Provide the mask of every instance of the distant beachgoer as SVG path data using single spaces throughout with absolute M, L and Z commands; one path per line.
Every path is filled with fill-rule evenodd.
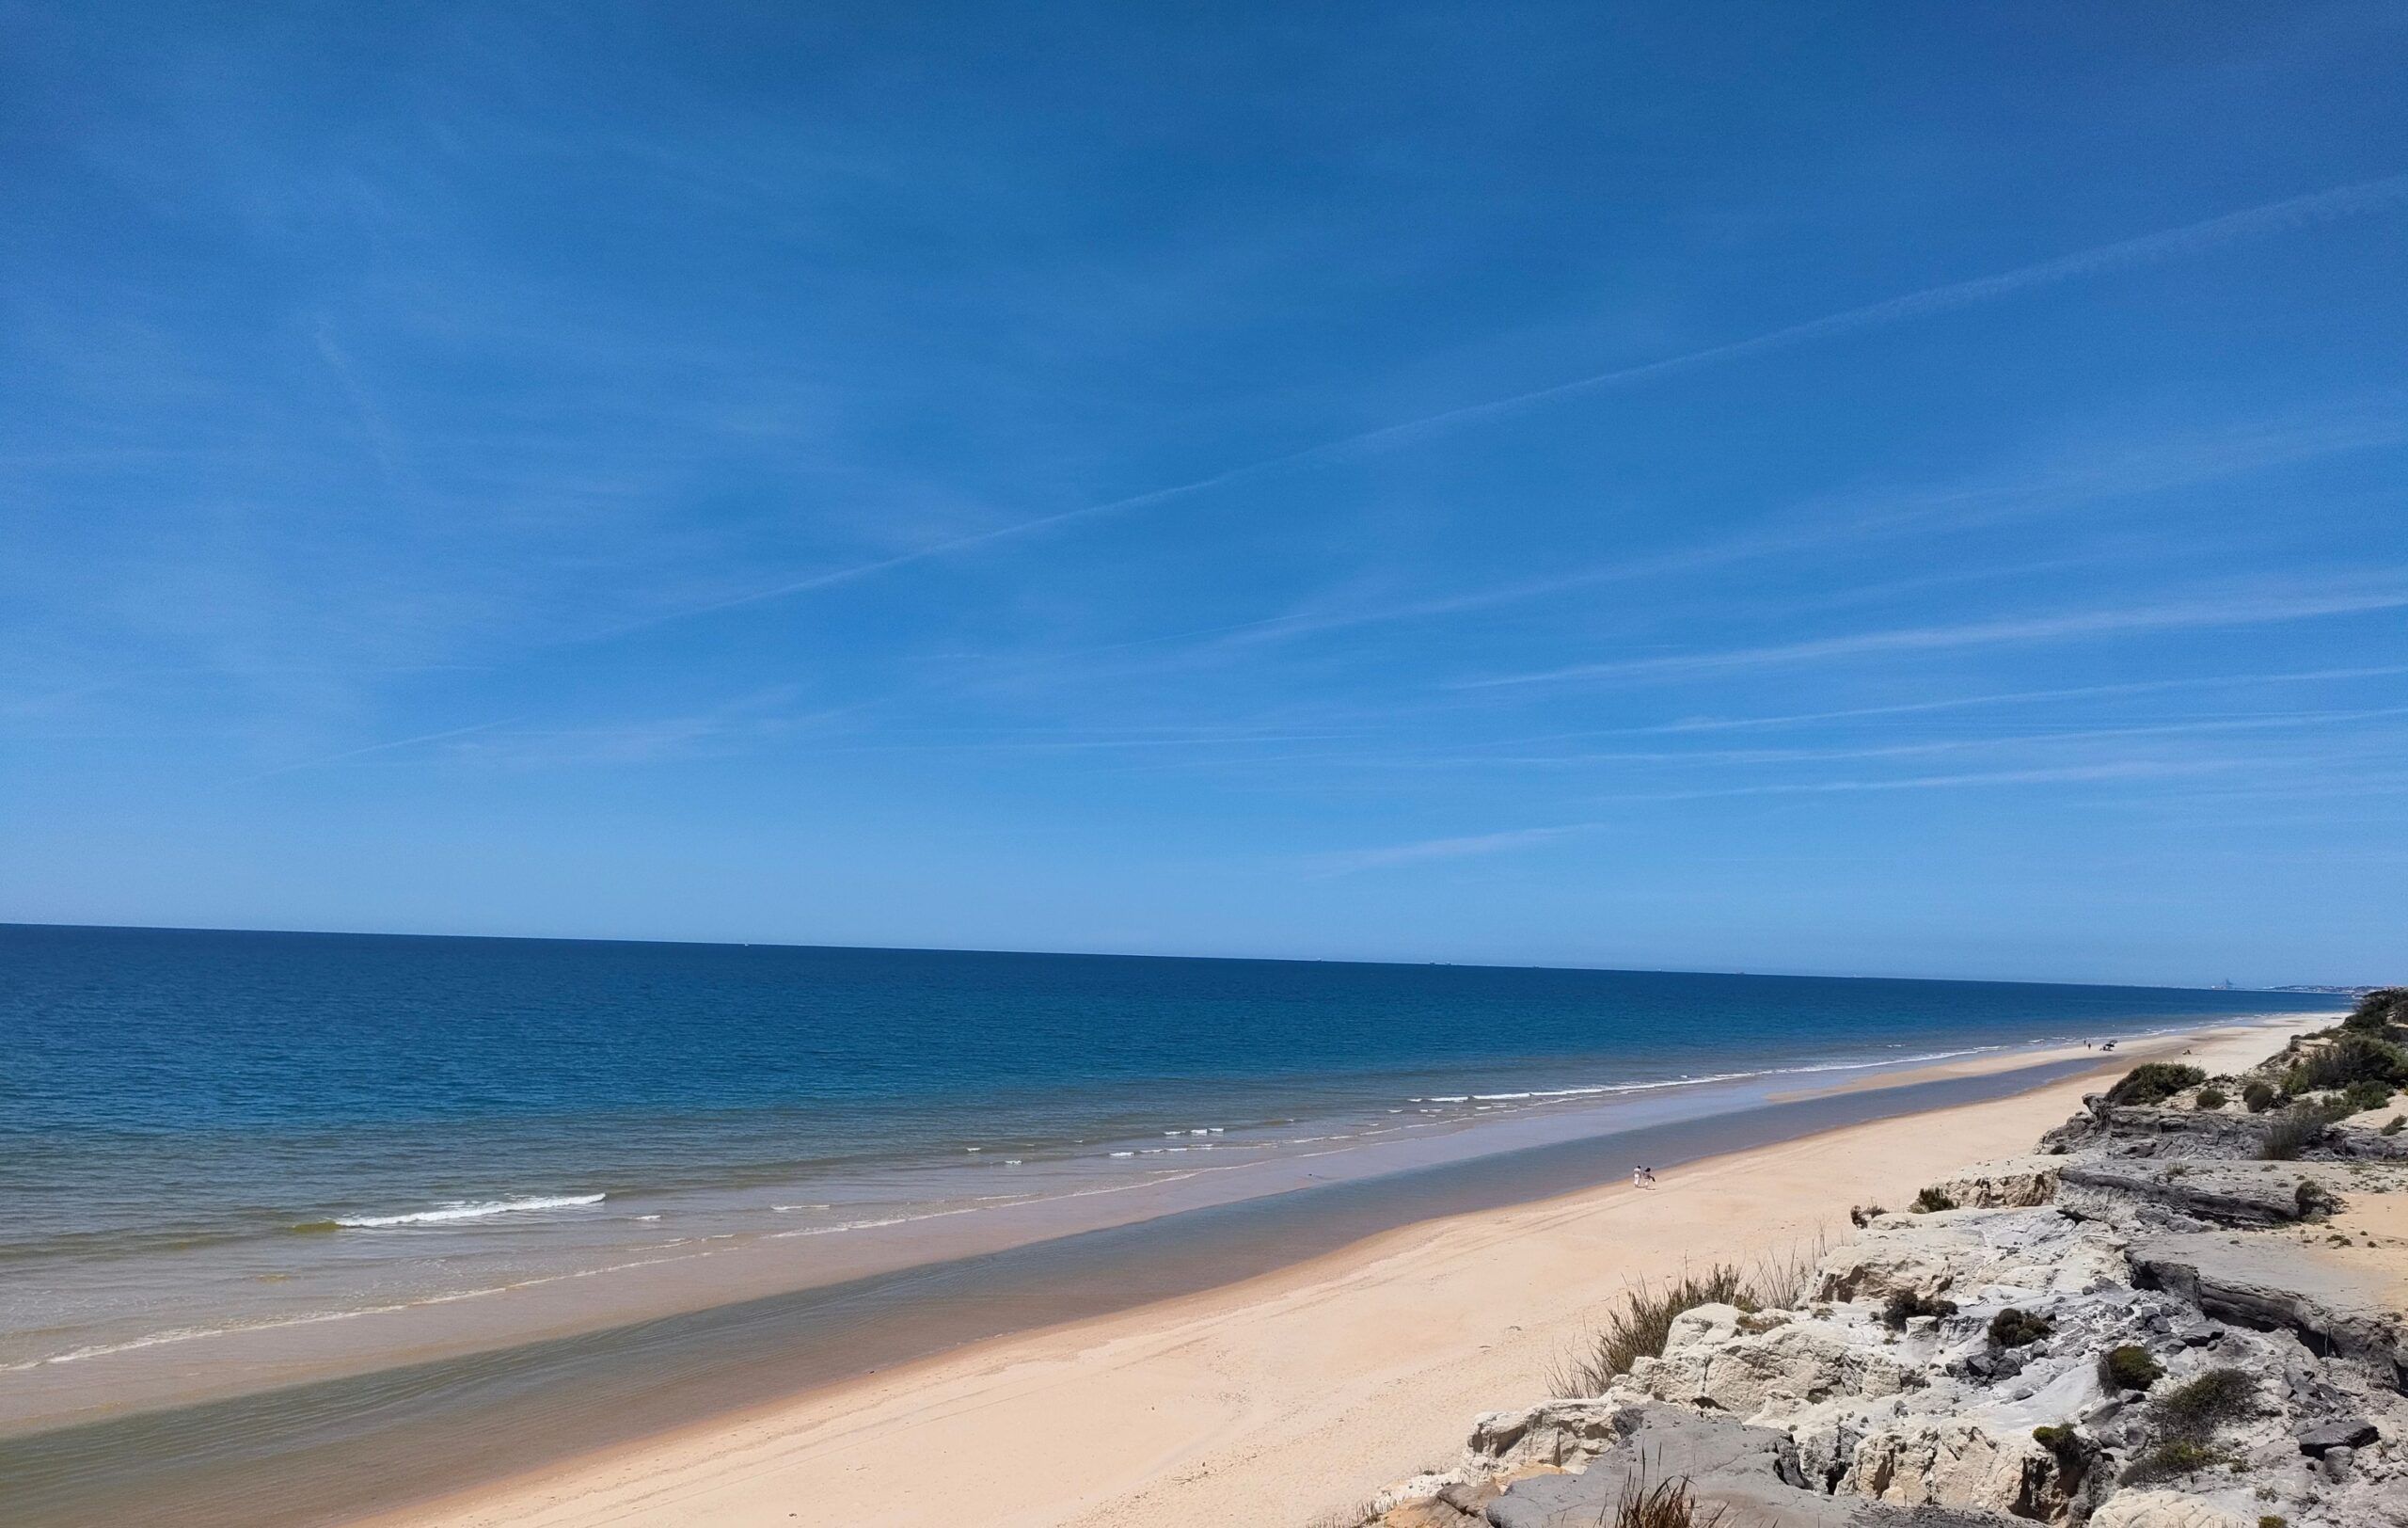
M 1645 1168 L 1638 1166 L 1634 1166 L 1632 1173 L 1632 1185 L 1634 1188 L 1643 1188 L 1645 1185 Z

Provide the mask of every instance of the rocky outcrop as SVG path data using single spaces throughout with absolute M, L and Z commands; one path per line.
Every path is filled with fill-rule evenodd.
M 2093 1528 L 2248 1528 L 2251 1520 L 2195 1498 L 2166 1490 L 2127 1491 L 2109 1501 L 2089 1520 Z
M 2210 1315 L 2260 1329 L 2293 1332 L 2312 1353 L 2359 1361 L 2374 1368 L 2394 1391 L 2408 1391 L 2408 1317 L 2384 1306 L 2383 1289 L 2364 1278 L 2302 1256 L 2296 1248 L 2273 1241 L 2252 1242 L 2206 1233 L 2161 1237 L 2135 1245 L 2131 1253 L 2136 1281 L 2146 1287 L 2169 1290 Z
M 2068 1214 L 2115 1223 L 2128 1230 L 2188 1230 L 2213 1227 L 2269 1227 L 2321 1217 L 2337 1202 L 2348 1180 L 2341 1170 L 2323 1164 L 2258 1161 L 2228 1162 L 2195 1160 L 2164 1164 L 2123 1158 L 2074 1158 L 2062 1170 L 2057 1202 Z M 2315 1185 L 2317 1190 L 2303 1194 L 2303 1183 Z
M 2004 1528 L 2008 1520 L 1990 1513 L 1913 1509 L 1856 1497 L 1833 1496 L 1809 1484 L 1800 1472 L 1794 1446 L 1786 1434 L 1671 1407 L 1640 1404 L 1624 1409 L 1616 1443 L 1577 1473 L 1545 1473 L 1523 1479 L 1487 1500 L 1479 1518 L 1495 1528 L 1591 1528 L 1610 1520 L 1623 1496 L 1669 1480 L 1684 1480 L 1703 1513 L 1719 1513 L 1722 1528 Z
M 2057 1197 L 2059 1176 L 2064 1164 L 2058 1156 L 2041 1155 L 1983 1163 L 1935 1186 L 1942 1195 L 1960 1207 L 1986 1208 L 2029 1207 L 2050 1202 Z
M 2203 1111 L 2192 1106 L 2142 1106 L 2112 1104 L 2104 1093 L 2086 1096 L 2083 1112 L 2041 1137 L 2038 1151 L 2051 1156 L 2083 1153 L 2097 1156 L 2173 1159 L 2244 1160 L 2256 1158 L 2273 1116 L 2221 1110 Z M 2381 1162 L 2408 1162 L 2408 1135 L 2389 1137 L 2368 1128 L 2330 1129 L 2302 1154 L 2309 1160 Z
M 2034 1156 L 1981 1165 L 1935 1186 L 1956 1208 L 1926 1214 L 1866 1213 L 1855 1238 L 1829 1251 L 1799 1308 L 1766 1311 L 1703 1304 L 1674 1318 L 1660 1356 L 1640 1359 L 1603 1393 L 1481 1417 L 1456 1468 L 1402 1484 L 1378 1504 L 1390 1528 L 1568 1528 L 1611 1521 L 1625 1490 L 1681 1476 L 1726 1528 L 1853 1528 L 2058 1522 L 2102 1528 L 2243 1528 L 2275 1518 L 2293 1528 L 2408 1528 L 2408 1331 L 2396 1280 L 2319 1258 L 2307 1244 L 2337 1206 L 2368 1194 L 2408 1193 L 2408 1166 L 2391 1166 L 2394 1138 L 2337 1126 L 2307 1161 L 2259 1161 L 2263 1119 L 2233 1110 L 2115 1106 L 2098 1094 Z

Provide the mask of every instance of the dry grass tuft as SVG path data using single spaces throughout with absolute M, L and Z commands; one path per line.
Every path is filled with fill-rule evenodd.
M 1648 1485 L 1644 1464 L 1626 1478 L 1611 1515 L 1612 1528 L 1712 1528 L 1722 1520 L 1726 1511 L 1720 1504 L 1702 1510 L 1694 1499 L 1690 1480 L 1685 1475 Z M 1601 1528 L 1607 1520 L 1600 1514 Z
M 1748 1311 L 1795 1308 L 1812 1292 L 1816 1268 L 1828 1248 L 1828 1238 L 1819 1231 L 1813 1239 L 1768 1256 L 1745 1271 L 1736 1264 L 1718 1263 L 1695 1274 L 1686 1272 L 1660 1284 L 1635 1284 L 1587 1346 L 1558 1363 L 1547 1377 L 1556 1395 L 1591 1396 L 1602 1393 L 1616 1377 L 1627 1373 L 1639 1359 L 1661 1356 L 1672 1321 L 1685 1312 L 1705 1304 L 1724 1303 Z

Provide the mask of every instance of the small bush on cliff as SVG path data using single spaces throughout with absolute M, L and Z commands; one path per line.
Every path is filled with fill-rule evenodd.
M 2046 1316 L 2009 1307 L 1995 1313 L 1988 1329 L 1988 1340 L 1993 1347 L 2011 1348 L 2027 1345 L 2050 1334 L 2054 1323 Z
M 2226 1455 L 2202 1442 L 2188 1439 L 2174 1439 L 2156 1444 L 2139 1456 L 2121 1476 L 2122 1484 L 2142 1485 L 2186 1475 L 2226 1461 Z
M 2135 1068 L 2108 1090 L 2107 1100 L 2114 1105 L 2146 1106 L 2158 1104 L 2186 1089 L 2205 1082 L 2206 1074 L 2200 1068 L 2178 1063 L 2149 1062 Z
M 2220 1089 L 2210 1085 L 2201 1089 L 2196 1096 L 2195 1106 L 2199 1110 L 2208 1111 L 2222 1110 L 2229 1101 L 2228 1095 Z
M 2122 1345 L 2101 1354 L 2098 1363 L 2098 1374 L 2103 1387 L 2114 1392 L 2148 1390 L 2163 1374 L 2162 1366 L 2138 1345 Z
M 1919 1191 L 1910 1207 L 1911 1211 L 1918 1214 L 1952 1210 L 1958 1207 L 1956 1202 L 1936 1186 L 1928 1186 Z
M 1896 1290 L 1890 1295 L 1884 1304 L 1880 1318 L 1884 1325 L 1894 1330 L 1902 1330 L 1909 1319 L 1918 1316 L 1944 1316 L 1956 1314 L 1958 1309 L 1956 1303 L 1945 1298 L 1926 1297 L 1906 1290 Z
M 2277 1091 L 2264 1080 L 2253 1079 L 2244 1086 L 2242 1095 L 2243 1106 L 2252 1113 L 2262 1113 L 2277 1101 Z
M 2297 1103 L 2271 1117 L 2262 1131 L 2258 1155 L 2264 1160 L 2292 1160 L 2304 1150 L 2318 1141 L 2339 1116 L 2333 1107 L 2314 1103 Z
M 2246 1371 L 2228 1367 L 2209 1370 L 2177 1387 L 2156 1393 L 2150 1404 L 2150 1415 L 2174 1439 L 2200 1440 L 2209 1437 L 2222 1424 L 2246 1414 L 2251 1409 L 2256 1382 Z
M 2360 1080 L 2350 1085 L 2342 1093 L 2342 1101 L 2353 1113 L 2368 1111 L 2379 1108 L 2389 1103 L 2396 1090 L 2388 1084 L 2370 1080 Z
M 2408 1116 L 2396 1115 L 2382 1126 L 2379 1133 L 2384 1136 L 2396 1136 L 2401 1133 L 2403 1126 L 2408 1126 Z

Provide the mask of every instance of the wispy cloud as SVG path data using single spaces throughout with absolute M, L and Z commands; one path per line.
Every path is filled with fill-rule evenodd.
M 1782 727 L 2057 700 L 2131 695 L 2187 690 L 2294 683 L 2335 682 L 2408 674 L 2408 664 L 2261 674 L 2225 675 L 1956 696 L 1927 701 L 1812 712 L 1729 718 L 1697 718 L 1648 726 L 1556 735 L 1560 738 L 1621 734 L 1669 734 Z
M 1988 277 L 1945 283 L 1729 342 L 1632 367 L 1616 369 L 1386 427 L 1323 449 L 1346 449 L 1397 441 L 1445 427 L 1510 414 L 1536 405 L 1588 392 L 1631 385 L 1823 339 L 1889 326 L 2000 299 L 2035 289 L 2154 264 L 2229 245 L 2386 211 L 2408 201 L 2408 174 L 2363 182 L 2253 207 L 2210 219 L 2086 249 Z
M 2349 592 L 2266 593 L 1953 624 L 1868 631 L 1789 643 L 1603 661 L 1462 681 L 1455 687 L 1476 689 L 1592 679 L 1669 677 L 1707 672 L 1780 666 L 1888 654 L 2045 643 L 2136 632 L 2253 626 L 2408 607 L 2408 591 L 2391 588 Z
M 2126 761 L 2085 765 L 1752 785 L 1616 795 L 1606 800 L 1632 804 L 1659 804 L 1748 796 L 1909 791 L 2150 779 L 2208 772 L 2229 767 L 2226 761 L 2162 762 Z M 1512 852 L 1624 826 L 1614 819 L 1596 819 L 1555 825 L 1421 840 L 1322 856 L 1312 862 L 1312 868 L 1321 875 L 1341 875 L 1437 860 L 1449 860 Z
M 370 756 L 397 751 L 486 732 L 511 725 L 523 718 L 511 717 L 384 741 L 290 763 L 261 772 L 229 782 L 229 786 L 241 786 L 275 777 L 332 765 Z
M 1376 849 L 1323 856 L 1315 863 L 1322 873 L 1335 875 L 1423 862 L 1484 856 L 1539 846 L 1604 830 L 1614 824 L 1605 821 L 1585 821 L 1563 824 L 1413 841 Z
M 2200 254 L 2226 246 L 2385 212 L 2408 202 L 2408 174 L 2363 182 L 2265 204 L 2029 264 L 2004 273 L 1935 286 L 1684 354 L 1587 375 L 1356 433 L 1140 493 L 1045 515 L 645 618 L 602 634 L 609 636 L 849 583 L 914 564 L 949 556 L 1109 516 L 1150 509 L 1291 469 L 1404 445 L 1443 431 L 1509 416 L 1545 404 L 1644 383 L 1845 334 L 1877 328 L 2005 298 L 2032 290 Z

